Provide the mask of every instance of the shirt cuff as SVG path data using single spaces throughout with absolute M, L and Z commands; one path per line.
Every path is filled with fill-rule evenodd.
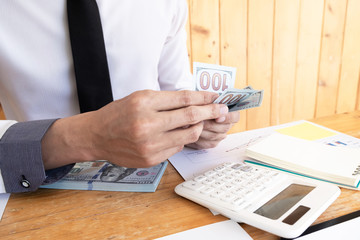
M 62 177 L 71 169 L 73 165 L 69 165 L 59 168 L 51 170 L 45 172 L 42 158 L 41 147 L 41 140 L 48 129 L 57 119 L 50 119 L 48 120 L 41 120 L 16 123 L 9 127 L 0 140 L 0 168 L 6 192 L 25 192 L 37 190 L 40 185 L 44 183 L 50 183 L 60 179 Z

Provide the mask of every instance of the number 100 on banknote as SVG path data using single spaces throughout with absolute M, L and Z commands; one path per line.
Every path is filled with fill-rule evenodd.
M 194 83 L 196 84 L 195 89 L 198 91 L 208 91 L 212 92 L 221 93 L 230 88 L 233 88 L 235 84 L 236 68 L 225 66 L 211 64 L 207 64 L 198 62 L 193 62 L 193 69 Z

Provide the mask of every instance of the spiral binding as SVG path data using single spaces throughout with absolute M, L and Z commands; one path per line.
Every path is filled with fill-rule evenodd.
M 352 176 L 360 175 L 360 164 L 359 164 L 356 169 L 353 173 L 352 175 L 354 175 Z

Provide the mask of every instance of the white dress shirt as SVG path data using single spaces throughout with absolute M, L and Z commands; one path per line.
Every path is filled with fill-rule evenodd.
M 0 10 L 0 101 L 7 119 L 19 121 L 60 118 L 78 114 L 79 112 L 73 63 L 69 35 L 65 0 L 34 0 L 30 1 L 14 0 L 2 0 Z M 161 90 L 193 89 L 193 84 L 189 66 L 186 44 L 186 32 L 184 26 L 187 19 L 187 8 L 185 0 L 97 0 L 102 23 L 112 88 L 114 99 L 120 99 L 135 91 L 144 89 Z M 0 132 L 4 132 L 10 125 L 4 122 L 0 126 Z M 2 179 L 0 175 L 0 189 L 2 185 Z

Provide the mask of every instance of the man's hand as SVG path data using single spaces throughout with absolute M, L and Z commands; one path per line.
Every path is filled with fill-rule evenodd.
M 198 141 L 195 142 L 187 145 L 186 146 L 196 149 L 212 148 L 217 146 L 220 141 L 226 138 L 227 134 L 226 134 L 234 124 L 238 122 L 240 117 L 239 112 L 232 112 L 228 113 L 224 116 L 214 120 L 205 120 L 204 123 L 203 131 L 200 136 L 198 140 Z
M 201 139 L 209 139 L 213 141 L 219 141 L 218 137 L 214 138 L 214 135 L 221 136 L 226 132 L 233 121 L 232 114 L 228 114 L 226 105 L 211 104 L 217 97 L 217 93 L 189 91 L 159 91 L 145 90 L 136 92 L 122 99 L 115 101 L 96 111 L 57 120 L 45 135 L 42 142 L 43 161 L 46 169 L 53 168 L 76 162 L 104 159 L 121 166 L 130 167 L 148 167 L 158 164 L 181 150 L 185 145 L 199 141 L 198 145 L 206 147 Z M 216 124 L 213 119 L 222 120 L 225 116 L 225 122 Z

